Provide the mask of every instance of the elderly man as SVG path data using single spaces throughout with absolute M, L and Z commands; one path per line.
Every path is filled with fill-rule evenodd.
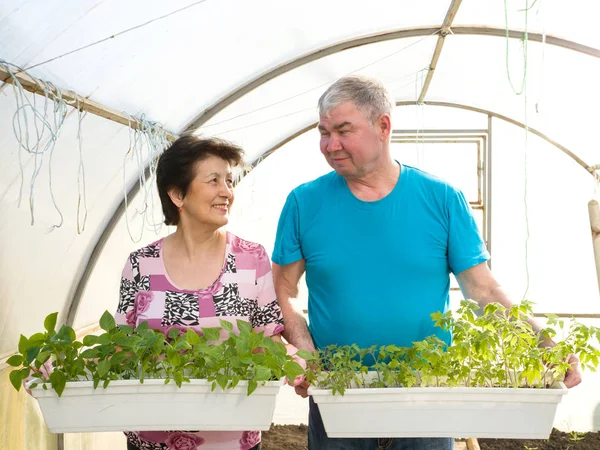
M 450 271 L 455 274 L 466 298 L 476 300 L 481 307 L 493 301 L 509 307 L 511 302 L 486 265 L 489 257 L 465 197 L 460 191 L 436 177 L 415 168 L 401 164 L 391 157 L 390 147 L 392 99 L 380 82 L 363 77 L 353 76 L 339 79 L 319 99 L 320 150 L 334 171 L 294 189 L 289 195 L 280 217 L 273 256 L 275 285 L 285 322 L 284 338 L 297 347 L 311 351 L 333 344 L 346 345 L 355 343 L 362 347 L 387 344 L 406 346 L 435 333 L 448 343 L 451 337 L 433 326 L 430 314 L 436 311 L 446 311 L 449 306 Z M 449 438 L 380 439 L 327 438 L 317 406 L 310 400 L 309 450 L 359 449 L 452 450 L 454 441 Z M 310 327 L 292 304 L 300 278 L 305 271 L 309 294 L 308 310 Z M 569 387 L 581 382 L 576 359 L 573 355 L 569 360 L 572 364 L 565 381 Z M 301 396 L 306 396 L 307 383 L 295 388 Z

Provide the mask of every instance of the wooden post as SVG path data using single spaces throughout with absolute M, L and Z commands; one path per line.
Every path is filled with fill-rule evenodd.
M 129 127 L 133 129 L 141 129 L 141 123 L 134 118 L 126 115 L 80 95 L 72 91 L 63 90 L 30 76 L 24 72 L 17 72 L 12 75 L 4 68 L 0 65 L 0 82 L 16 84 L 15 78 L 18 81 L 24 90 L 40 95 L 44 95 L 44 90 L 41 86 L 46 86 L 46 88 L 57 96 L 60 94 L 62 98 L 68 105 L 81 110 Z M 172 133 L 165 131 L 169 140 L 174 141 L 177 137 Z
M 598 281 L 599 292 L 600 290 L 600 206 L 597 200 L 591 200 L 588 204 L 589 213 L 592 236 L 592 241 L 593 245 L 595 262 Z
M 467 449 L 470 450 L 480 450 L 480 447 L 476 438 L 468 438 L 467 441 Z

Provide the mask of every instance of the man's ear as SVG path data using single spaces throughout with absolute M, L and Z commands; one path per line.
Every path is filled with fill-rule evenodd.
M 183 196 L 181 192 L 178 188 L 174 187 L 170 187 L 167 192 L 173 204 L 178 208 L 182 207 L 183 203 Z
M 377 128 L 380 132 L 380 136 L 383 141 L 387 141 L 390 136 L 392 131 L 391 124 L 391 118 L 389 114 L 385 113 L 382 113 L 377 120 Z

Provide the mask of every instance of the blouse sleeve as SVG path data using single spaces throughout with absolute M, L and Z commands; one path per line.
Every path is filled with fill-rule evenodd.
M 130 255 L 122 272 L 120 284 L 119 301 L 116 313 L 115 314 L 115 320 L 118 325 L 130 325 L 135 326 L 136 322 L 135 311 L 135 299 L 138 289 L 133 272 L 132 255 Z
M 258 306 L 256 310 L 250 316 L 252 326 L 257 332 L 264 331 L 264 336 L 271 336 L 281 333 L 284 329 L 282 313 L 275 293 L 272 273 L 270 260 L 265 249 L 261 246 L 262 251 L 257 254 L 256 282 L 258 289 L 258 294 L 257 298 Z

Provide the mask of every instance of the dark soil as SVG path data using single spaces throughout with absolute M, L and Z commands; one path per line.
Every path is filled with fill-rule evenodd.
M 549 440 L 520 440 L 498 439 L 478 439 L 481 450 L 524 450 L 528 448 L 531 450 L 535 449 L 540 450 L 600 450 L 600 433 L 596 432 L 592 433 L 565 433 L 554 429 L 551 434 Z
M 307 425 L 278 425 L 272 424 L 270 430 L 262 433 L 262 439 L 261 450 L 308 450 L 308 441 L 307 437 L 308 429 Z
M 595 450 L 600 450 L 600 433 L 565 433 L 554 429 L 549 440 L 532 440 L 490 439 L 478 439 L 481 450 Z M 307 425 L 276 425 L 272 424 L 270 431 L 263 432 L 262 441 L 262 450 L 307 450 Z

